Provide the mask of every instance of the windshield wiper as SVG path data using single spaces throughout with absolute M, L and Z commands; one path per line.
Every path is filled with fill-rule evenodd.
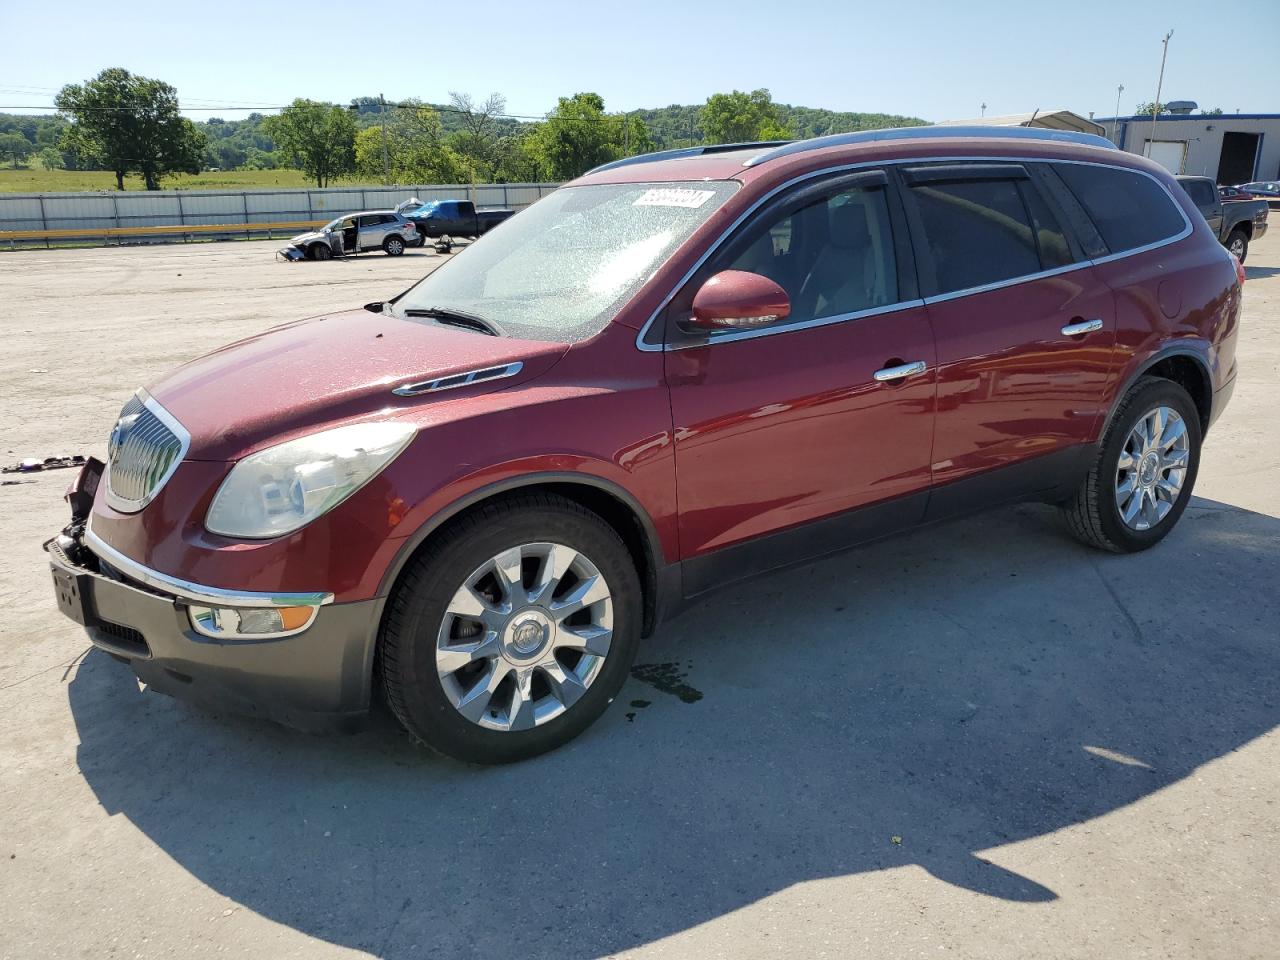
M 429 308 L 407 309 L 402 312 L 405 317 L 419 317 L 432 319 L 442 324 L 470 329 L 492 336 L 502 336 L 501 331 L 493 322 L 473 314 L 450 308 L 430 307 Z

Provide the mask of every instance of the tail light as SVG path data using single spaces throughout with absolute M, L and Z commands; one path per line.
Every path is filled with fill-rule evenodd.
M 1241 262 L 1234 254 L 1228 253 L 1235 266 L 1237 281 L 1242 287 L 1246 280 L 1246 276 L 1245 268 Z

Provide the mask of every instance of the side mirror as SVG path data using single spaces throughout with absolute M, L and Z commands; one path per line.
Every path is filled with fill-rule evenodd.
M 693 300 L 690 326 L 699 330 L 752 329 L 768 325 L 789 316 L 791 307 L 788 295 L 777 283 L 759 274 L 735 270 L 725 270 L 711 277 L 698 291 Z

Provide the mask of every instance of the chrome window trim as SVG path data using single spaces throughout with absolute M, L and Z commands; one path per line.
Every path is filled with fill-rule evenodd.
M 180 448 L 172 463 L 150 492 L 142 498 L 135 500 L 117 496 L 112 490 L 110 482 L 110 455 L 102 477 L 105 499 L 112 508 L 122 513 L 138 513 L 156 498 L 185 458 L 191 444 L 191 436 L 184 426 L 143 388 L 139 388 L 134 394 L 149 411 L 169 429 L 180 442 Z
M 727 331 L 723 333 L 712 333 L 705 341 L 674 344 L 666 347 L 667 352 L 703 347 L 729 341 L 744 340 L 798 330 L 809 329 L 866 318 L 872 316 L 887 314 L 924 306 L 926 301 L 922 299 L 907 301 L 899 301 L 892 304 L 849 313 L 816 318 L 787 325 L 743 331 Z
M 95 554 L 128 577 L 155 589 L 185 601 L 201 605 L 237 607 L 267 607 L 322 606 L 333 602 L 334 594 L 326 592 L 260 592 L 231 590 L 206 586 L 158 572 L 135 561 L 109 545 L 93 531 L 91 518 L 85 529 L 84 539 L 87 547 Z
M 644 352 L 669 352 L 743 339 L 786 333 L 939 302 L 1063 274 L 1137 255 L 1179 242 L 1193 233 L 1193 223 L 1169 188 L 1150 172 L 1112 163 L 1047 157 L 942 155 L 857 162 L 830 167 L 798 176 L 779 185 L 757 200 L 723 231 L 683 277 L 678 281 L 638 331 L 635 340 L 637 348 Z M 1156 242 L 1094 259 L 965 289 L 835 317 L 820 318 L 756 330 L 726 333 L 699 343 L 677 344 L 647 344 L 644 337 L 676 295 L 699 269 L 713 256 L 735 230 L 762 206 L 783 191 L 805 181 L 861 168 L 882 167 L 907 163 L 927 163 L 944 161 L 967 162 L 983 161 L 1021 163 L 1066 163 L 1102 167 L 1136 173 L 1149 178 L 1160 187 L 1183 219 L 1183 229 L 1178 234 Z
M 432 392 L 439 392 L 471 385 L 475 383 L 483 383 L 513 377 L 523 369 L 523 361 L 515 361 L 509 364 L 491 366 L 447 375 L 423 381 L 411 382 L 395 387 L 391 392 L 397 396 L 410 397 Z M 455 380 L 459 382 L 447 383 Z
M 924 298 L 925 305 L 933 304 L 1015 285 L 1031 281 L 1068 273 L 1092 266 L 1098 261 L 1083 260 L 1079 262 L 1029 275 L 1023 275 L 978 286 Z

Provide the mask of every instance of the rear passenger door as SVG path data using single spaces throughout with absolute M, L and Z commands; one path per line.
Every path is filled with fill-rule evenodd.
M 1059 222 L 1070 216 L 1040 184 L 1044 173 L 1031 164 L 979 161 L 911 165 L 900 170 L 929 317 L 937 343 L 937 411 L 932 463 L 934 489 L 929 508 L 930 518 L 962 512 L 974 504 L 1013 498 L 1054 486 L 1084 456 L 1101 416 L 1115 345 L 1114 296 L 1086 259 L 1101 251 L 1094 231 L 1088 241 L 1099 248 L 1091 251 Z
M 394 222 L 394 218 L 388 215 L 376 214 L 362 215 L 359 219 L 359 246 L 361 250 L 374 249 L 380 247 L 389 228 L 389 222 Z

